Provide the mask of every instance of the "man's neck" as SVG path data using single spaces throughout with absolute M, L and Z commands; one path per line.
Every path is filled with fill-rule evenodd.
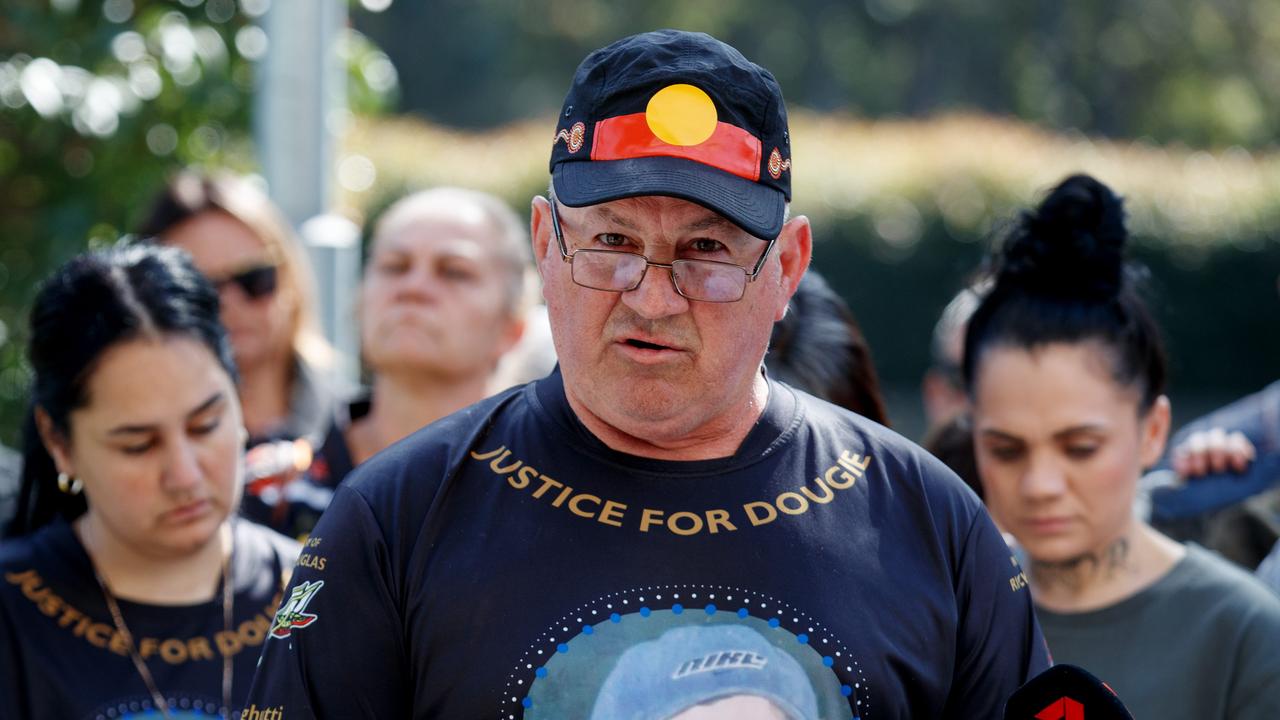
M 347 434 L 348 446 L 356 463 L 362 462 L 386 447 L 436 420 L 477 402 L 487 396 L 487 376 L 480 375 L 469 377 L 446 377 L 416 373 L 398 373 L 389 372 L 378 375 L 374 382 L 372 394 L 373 401 L 368 414 L 353 423 Z
M 572 410 L 587 429 L 607 446 L 620 452 L 654 459 L 688 461 L 727 457 L 735 453 L 763 413 L 768 400 L 769 391 L 768 384 L 762 374 L 757 372 L 753 376 L 746 391 L 739 394 L 740 400 L 693 427 L 681 421 L 635 422 L 620 426 L 607 422 L 588 408 L 566 384 L 565 393 Z
M 221 580 L 224 553 L 231 550 L 224 542 L 224 534 L 229 539 L 229 527 L 225 524 L 202 546 L 182 555 L 164 556 L 146 553 L 131 546 L 113 533 L 90 512 L 75 521 L 73 526 L 83 546 L 111 591 L 116 597 L 142 603 L 166 605 L 202 603 L 213 598 Z

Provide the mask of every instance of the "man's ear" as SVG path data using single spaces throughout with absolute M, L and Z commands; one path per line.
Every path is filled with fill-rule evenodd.
M 783 287 L 784 297 L 775 315 L 775 322 L 781 320 L 785 315 L 788 303 L 810 263 L 812 251 L 812 233 L 809 221 L 806 216 L 796 216 L 785 224 L 776 242 L 781 271 L 779 282 Z
M 36 406 L 34 411 L 35 421 L 38 433 L 46 449 L 54 461 L 58 471 L 72 477 L 76 476 L 71 458 L 68 440 L 62 432 L 57 429 L 48 413 L 41 406 Z
M 547 260 L 547 254 L 552 238 L 553 231 L 550 213 L 550 205 L 547 198 L 540 196 L 536 196 L 532 199 L 531 206 L 530 233 L 534 262 L 540 277 L 545 277 L 544 264 Z

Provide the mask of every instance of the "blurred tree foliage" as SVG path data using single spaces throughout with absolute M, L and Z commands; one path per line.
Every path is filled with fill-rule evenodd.
M 455 126 L 486 127 L 555 112 L 566 91 L 572 68 L 592 49 L 636 31 L 665 27 L 704 30 L 734 45 L 777 75 L 791 105 L 870 117 L 915 116 L 959 109 L 1018 117 L 1052 127 L 1111 137 L 1148 137 L 1159 143 L 1259 147 L 1280 136 L 1280 0 L 1030 0 L 1005 4 L 972 0 L 797 0 L 785 3 L 762 0 L 611 2 L 604 0 L 432 0 L 395 2 L 385 13 L 355 13 L 355 24 L 386 50 L 403 75 L 403 109 Z
M 249 131 L 255 63 L 267 50 L 267 36 L 257 24 L 271 0 L 5 0 L 0 9 L 0 443 L 15 445 L 29 374 L 23 358 L 26 315 L 38 281 L 59 263 L 85 247 L 113 243 L 136 223 L 170 172 L 185 165 L 220 166 L 248 171 L 254 167 Z M 384 107 L 393 98 L 396 80 L 393 66 L 377 48 L 352 30 L 343 40 L 352 109 L 368 113 Z
M 340 47 L 348 63 L 350 107 L 357 117 L 393 104 L 449 127 L 504 128 L 481 136 L 444 128 L 425 135 L 412 121 L 356 130 L 351 151 L 364 155 L 377 182 L 343 200 L 354 211 L 375 206 L 393 189 L 444 181 L 496 190 L 523 208 L 544 182 L 549 123 L 522 129 L 511 122 L 555 115 L 577 62 L 591 49 L 635 31 L 671 26 L 709 31 L 775 72 L 797 118 L 806 108 L 832 116 L 809 120 L 813 149 L 796 159 L 797 208 L 814 216 L 822 243 L 819 265 L 862 314 L 887 380 L 913 379 L 923 358 L 915 339 L 976 256 L 991 223 L 1069 169 L 1092 168 L 1132 197 L 1131 215 L 1152 264 L 1186 280 L 1176 289 L 1194 301 L 1166 315 L 1184 339 L 1175 350 L 1194 382 L 1253 383 L 1277 355 L 1274 322 L 1279 192 L 1273 139 L 1280 133 L 1280 0 L 1094 0 L 985 3 L 974 0 L 738 0 L 611 3 L 604 0 L 400 0 L 379 14 L 360 7 L 385 7 L 390 0 L 349 0 L 354 26 Z M 26 312 L 37 282 L 55 265 L 88 245 L 111 243 L 134 224 L 165 176 L 179 165 L 254 167 L 249 131 L 255 63 L 267 50 L 267 38 L 257 25 L 272 0 L 4 0 L 0 5 L 0 442 L 14 444 L 28 373 L 22 361 Z M 959 110 L 1019 118 L 1060 131 L 1025 143 L 1026 125 L 949 124 L 939 136 L 914 121 L 871 123 Z M 1132 146 L 1096 147 L 1096 138 L 1138 138 Z M 1232 283 L 1207 282 L 1207 270 L 1236 273 Z M 1231 291 L 1258 288 L 1243 304 Z M 895 313 L 878 313 L 880 302 L 892 302 Z

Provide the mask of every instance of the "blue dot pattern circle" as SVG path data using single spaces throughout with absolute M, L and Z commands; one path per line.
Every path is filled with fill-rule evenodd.
M 754 616 L 775 630 L 785 623 L 799 643 L 807 645 L 815 638 L 810 634 L 819 631 L 820 643 L 814 649 L 831 647 L 840 650 L 833 655 L 821 654 L 821 664 L 832 671 L 862 682 L 840 684 L 839 693 L 849 700 L 858 699 L 850 718 L 861 720 L 861 711 L 867 710 L 866 680 L 860 663 L 847 656 L 848 650 L 814 619 L 789 604 L 758 592 L 727 586 L 689 584 L 638 588 L 609 594 L 568 614 L 542 634 L 543 640 L 532 645 L 510 677 L 505 702 L 515 703 L 516 710 L 502 710 L 502 717 L 516 717 L 520 709 L 532 708 L 535 700 L 529 695 L 530 687 L 520 677 L 548 678 L 549 670 L 543 665 L 551 658 L 538 646 L 548 641 L 557 653 L 568 653 L 571 635 L 562 635 L 576 625 L 583 636 L 595 635 L 598 623 L 605 617 L 615 624 L 624 622 L 632 612 L 643 618 L 650 618 L 654 611 L 647 599 L 657 601 L 657 609 L 668 607 L 672 615 L 682 615 L 686 606 L 681 602 L 670 602 L 683 599 L 682 593 L 688 593 L 689 598 L 713 600 L 722 592 L 730 602 L 740 593 L 745 603 L 736 612 L 737 617 L 744 619 Z M 698 603 L 709 617 L 715 615 L 720 609 L 715 602 Z M 860 688 L 855 694 L 854 685 Z

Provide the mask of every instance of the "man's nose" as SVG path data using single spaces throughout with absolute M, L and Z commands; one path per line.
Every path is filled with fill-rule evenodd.
M 689 301 L 676 291 L 670 268 L 649 266 L 639 286 L 632 290 L 622 293 L 622 301 L 637 314 L 647 319 L 655 319 L 685 312 L 689 309 Z

